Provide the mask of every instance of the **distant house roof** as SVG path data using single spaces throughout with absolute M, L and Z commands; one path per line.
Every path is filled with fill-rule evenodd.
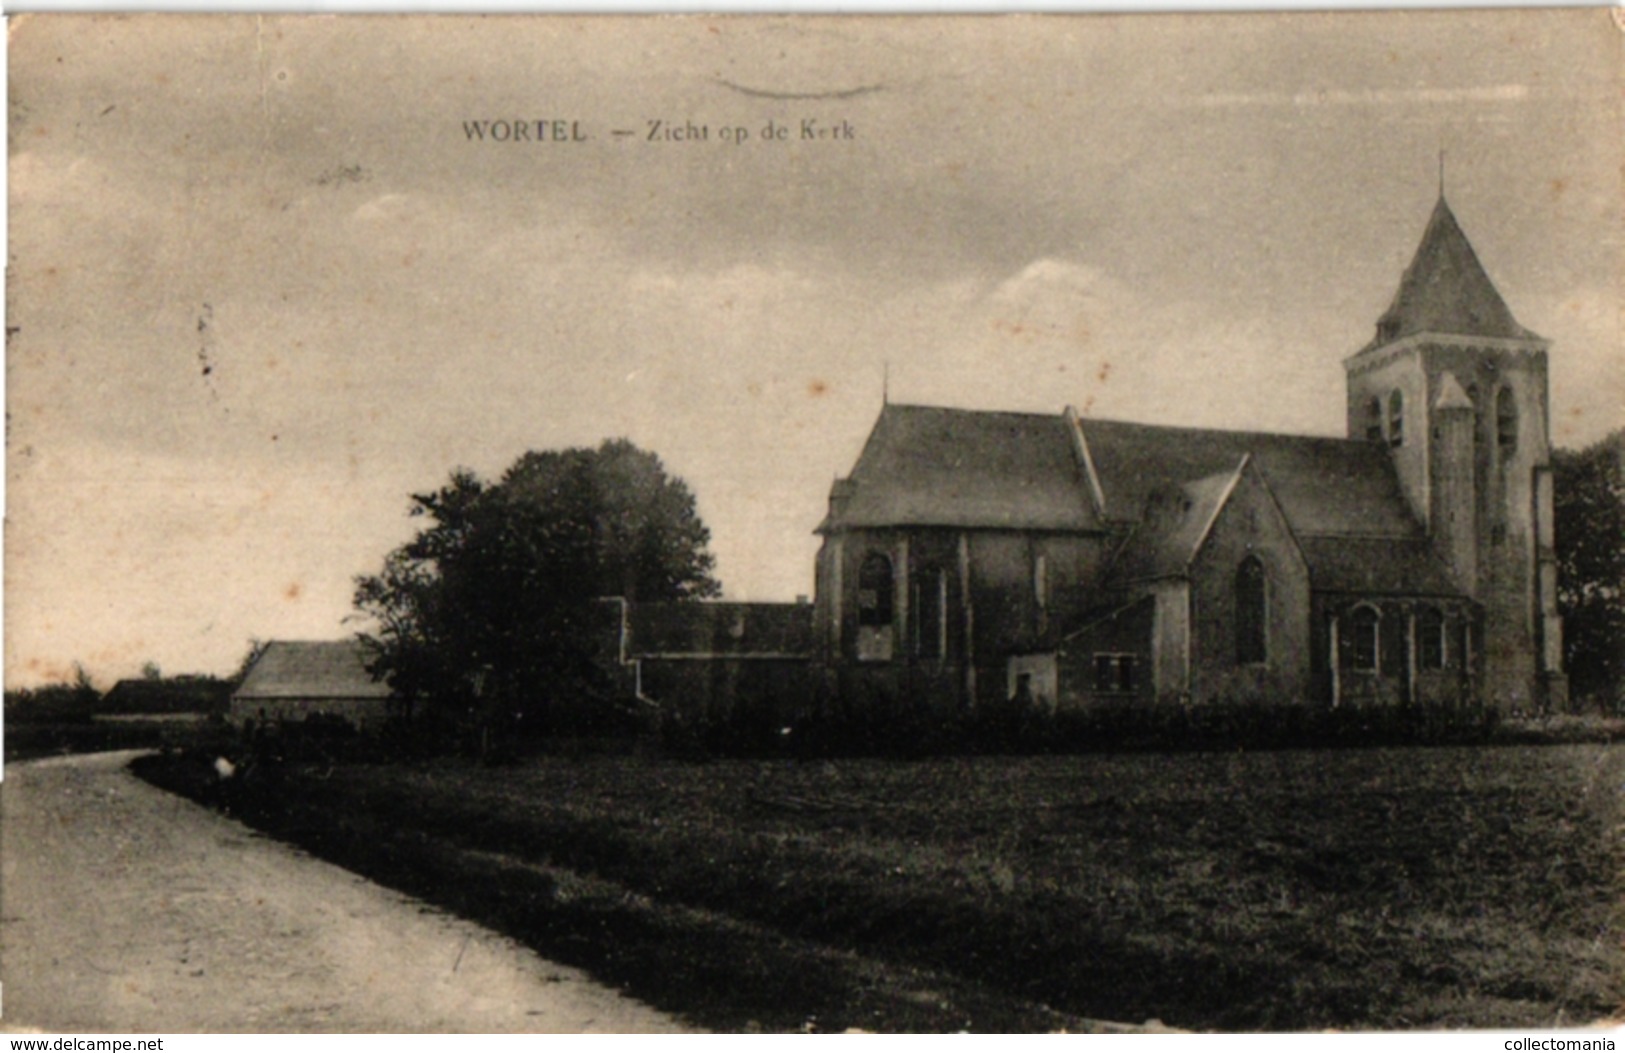
M 628 657 L 685 656 L 804 656 L 813 653 L 813 607 L 807 603 L 685 602 L 681 603 L 634 603 L 627 605 Z
M 101 712 L 113 714 L 200 712 L 198 713 L 223 712 L 232 692 L 230 682 L 213 677 L 183 676 L 154 679 L 120 679 L 103 697 L 99 708 Z
M 884 407 L 848 480 L 836 484 L 843 495 L 819 530 L 897 525 L 1072 530 L 1098 529 L 1083 468 L 1077 456 L 1069 424 L 1061 415 L 973 411 L 935 407 L 889 404 Z
M 388 698 L 392 692 L 386 683 L 375 681 L 365 668 L 367 653 L 358 639 L 326 641 L 271 641 L 249 669 L 242 684 L 232 696 L 236 700 L 261 699 L 345 699 Z
M 1377 444 L 1345 439 L 1161 426 L 1085 419 L 1080 424 L 1105 497 L 1108 518 L 1134 522 L 1141 517 L 1152 493 L 1232 471 L 1243 455 L 1248 455 L 1278 501 L 1294 533 L 1299 536 L 1419 537 L 1422 533 L 1407 504 L 1386 450 Z
M 1441 194 L 1414 257 L 1403 276 L 1392 303 L 1380 319 L 1374 346 L 1420 332 L 1518 339 L 1539 338 L 1519 324 L 1495 288 L 1445 200 Z

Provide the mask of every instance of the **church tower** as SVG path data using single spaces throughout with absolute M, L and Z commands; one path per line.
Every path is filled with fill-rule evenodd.
M 1484 699 L 1506 709 L 1559 708 L 1566 702 L 1560 620 L 1557 614 L 1547 389 L 1547 341 L 1519 325 L 1493 285 L 1442 194 L 1388 310 L 1379 318 L 1373 341 L 1345 361 L 1348 437 L 1382 445 L 1388 452 L 1412 508 L 1463 587 L 1483 608 L 1482 632 L 1459 646 L 1479 677 Z

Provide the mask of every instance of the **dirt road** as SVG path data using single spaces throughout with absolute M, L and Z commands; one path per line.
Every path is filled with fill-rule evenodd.
M 491 933 L 255 834 L 232 821 L 142 783 L 124 770 L 133 752 L 53 759 L 8 766 L 0 790 L 0 970 L 5 1028 L 55 1031 L 270 1032 L 664 1032 L 684 1029 L 680 1023 Z

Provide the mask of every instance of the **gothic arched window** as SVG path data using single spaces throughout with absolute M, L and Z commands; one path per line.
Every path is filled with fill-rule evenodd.
M 1498 392 L 1496 402 L 1497 446 L 1503 457 L 1511 453 L 1516 449 L 1518 437 L 1518 418 L 1515 398 L 1511 389 L 1503 386 Z
M 1362 604 L 1352 611 L 1345 622 L 1345 641 L 1349 666 L 1353 671 L 1377 672 L 1379 659 L 1379 635 L 1380 615 L 1375 608 Z
M 1446 654 L 1446 625 L 1444 616 L 1438 609 L 1429 607 L 1419 612 L 1416 619 L 1417 666 L 1423 670 L 1438 670 L 1445 668 Z
M 868 555 L 860 566 L 858 584 L 858 622 L 860 626 L 890 626 L 893 618 L 893 578 L 891 561 L 883 554 L 876 552 Z
M 1256 556 L 1248 556 L 1238 567 L 1235 583 L 1235 607 L 1236 661 L 1242 665 L 1264 663 L 1267 659 L 1267 582 L 1263 565 Z
M 1403 417 L 1403 396 L 1397 389 L 1391 393 L 1388 402 L 1388 419 L 1387 434 L 1389 445 L 1396 447 L 1401 446 L 1404 440 Z
M 1365 436 L 1368 442 L 1379 443 L 1383 441 L 1383 423 L 1381 401 L 1374 396 L 1367 401 L 1364 412 L 1365 422 Z

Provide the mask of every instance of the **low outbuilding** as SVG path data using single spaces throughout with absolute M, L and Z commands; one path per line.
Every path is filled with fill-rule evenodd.
M 342 720 L 360 729 L 379 724 L 391 716 L 394 697 L 388 684 L 373 678 L 366 668 L 367 654 L 359 640 L 353 638 L 323 641 L 271 641 L 247 671 L 242 683 L 230 699 L 230 720 L 238 725 L 250 721 L 304 721 L 314 717 Z

